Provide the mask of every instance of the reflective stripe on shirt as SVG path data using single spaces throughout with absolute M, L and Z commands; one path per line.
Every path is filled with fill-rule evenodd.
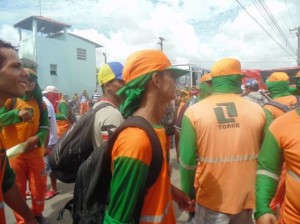
M 168 213 L 171 205 L 171 202 L 167 202 L 169 203 L 167 204 L 162 215 L 155 215 L 151 216 L 149 215 L 141 216 L 140 221 L 141 222 L 155 223 L 159 223 L 163 221 L 165 217 Z
M 300 176 L 294 172 L 290 170 L 287 170 L 287 174 L 294 178 L 295 180 L 300 181 Z
M 257 170 L 256 175 L 264 175 L 269 177 L 277 181 L 279 181 L 279 176 L 269 171 L 265 170 Z
M 195 170 L 197 166 L 198 165 L 188 165 L 184 163 L 181 159 L 180 157 L 179 162 L 180 164 L 184 169 L 189 170 Z
M 254 160 L 258 159 L 257 158 L 257 154 L 252 154 L 254 155 L 250 155 L 234 156 L 222 158 L 218 158 L 200 157 L 199 159 L 200 163 L 223 163 L 240 162 Z

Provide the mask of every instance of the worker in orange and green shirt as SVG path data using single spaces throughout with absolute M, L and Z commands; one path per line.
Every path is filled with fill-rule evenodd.
M 294 95 L 300 95 L 300 69 L 296 74 L 296 76 L 292 78 L 295 78 L 296 80 L 296 87 L 289 87 L 289 92 Z
M 46 188 L 46 178 L 44 160 L 45 149 L 43 146 L 49 132 L 49 124 L 47 108 L 42 99 L 42 93 L 37 81 L 37 75 L 32 69 L 25 69 L 28 74 L 28 78 L 26 84 L 24 99 L 17 98 L 15 102 L 11 99 L 7 100 L 1 114 L 4 127 L 2 131 L 5 141 L 4 143 L 7 150 L 8 149 L 25 142 L 24 150 L 25 152 L 18 156 L 9 159 L 10 164 L 16 174 L 16 182 L 25 202 L 26 198 L 25 195 L 28 181 L 32 197 L 32 211 L 39 223 L 45 223 L 45 219 L 42 214 L 44 207 Z M 30 120 L 23 120 L 28 118 L 28 114 L 25 115 L 26 117 L 19 116 L 19 112 L 23 110 L 30 110 Z M 18 213 L 14 212 L 18 224 L 23 224 L 26 222 Z
M 292 108 L 297 105 L 298 101 L 297 97 L 293 95 L 289 92 L 289 76 L 284 72 L 273 72 L 268 78 L 266 82 L 267 87 L 271 97 L 274 102 L 286 107 L 287 109 Z M 285 193 L 285 182 L 286 172 L 285 165 L 284 163 L 282 172 L 278 186 L 277 192 L 274 197 L 274 198 L 271 202 L 270 206 L 275 212 L 279 209 L 284 199 Z M 268 127 L 270 124 L 270 122 L 282 115 L 286 112 L 286 111 L 277 107 L 273 105 L 269 102 L 262 107 L 265 109 L 268 115 L 269 120 L 268 121 Z
M 255 207 L 255 194 L 256 160 L 263 136 L 266 116 L 263 109 L 257 104 L 241 97 L 241 84 L 243 76 L 240 63 L 237 59 L 231 58 L 226 58 L 218 61 L 213 65 L 211 70 L 212 82 L 212 94 L 206 98 L 191 106 L 186 110 L 182 122 L 182 126 L 180 138 L 180 168 L 182 190 L 192 198 L 196 198 L 195 219 L 195 223 L 202 223 L 211 224 L 216 223 L 229 224 L 252 223 L 252 212 Z M 200 164 L 198 178 L 195 180 L 195 174 L 198 160 Z M 195 193 L 194 181 L 198 182 L 199 186 Z
M 300 109 L 296 109 L 282 115 L 272 122 L 268 130 L 258 157 L 258 164 L 256 182 L 256 209 L 255 216 L 258 224 L 262 224 L 277 223 L 277 219 L 274 211 L 270 208 L 270 203 L 275 194 L 281 173 L 283 163 L 286 163 L 286 174 L 285 187 L 286 187 L 283 205 L 280 211 L 280 216 L 279 223 L 284 224 L 295 224 L 299 223 L 300 217 L 300 152 L 300 131 Z
M 160 141 L 163 151 L 163 161 L 160 173 L 152 186 L 147 190 L 141 211 L 140 218 L 136 223 L 133 219 L 137 204 L 141 199 L 140 196 L 144 189 L 152 156 L 152 145 L 144 130 L 134 127 L 125 128 L 119 135 L 113 146 L 112 153 L 112 178 L 110 188 L 109 202 L 104 221 L 105 224 L 125 223 L 128 224 L 139 223 L 144 224 L 154 223 L 167 224 L 176 223 L 172 200 L 176 201 L 181 209 L 186 209 L 193 204 L 186 195 L 176 187 L 171 185 L 170 176 L 169 163 L 167 159 L 169 156 L 169 150 L 166 146 L 167 142 L 165 131 L 161 123 L 162 118 L 164 114 L 164 106 L 170 101 L 175 99 L 176 89 L 175 83 L 175 78 L 188 72 L 176 68 L 172 68 L 169 60 L 163 52 L 158 50 L 143 50 L 132 54 L 128 58 L 124 66 L 122 76 L 125 82 L 125 86 L 118 91 L 118 95 L 124 100 L 119 109 L 125 118 L 132 116 L 141 116 L 151 123 Z
M 200 85 L 199 83 L 200 94 L 197 96 L 192 96 L 190 100 L 182 107 L 181 111 L 180 111 L 175 124 L 176 131 L 175 132 L 175 144 L 177 156 L 177 161 L 179 161 L 179 145 L 180 137 L 181 127 L 183 116 L 187 108 L 193 105 L 197 102 L 204 99 L 209 96 L 211 95 L 212 90 L 211 86 L 211 82 L 212 78 L 211 77 L 211 73 L 207 73 L 200 78 Z M 193 223 L 194 221 L 195 211 L 190 211 L 189 214 L 188 221 L 187 219 L 186 224 Z M 198 189 L 199 185 L 197 181 L 194 182 L 194 187 Z M 196 180 L 199 173 L 199 169 L 196 169 L 195 180 Z
M 0 39 L 0 113 L 7 110 L 4 106 L 6 100 L 11 97 L 21 97 L 25 92 L 25 83 L 27 78 L 27 74 L 23 68 L 20 60 L 17 53 L 16 49 L 11 44 Z M 36 220 L 25 201 L 23 200 L 15 181 L 15 175 L 9 164 L 4 143 L 5 140 L 1 130 L 0 133 L 0 224 L 6 224 L 5 211 L 4 213 L 5 204 L 8 205 L 11 209 L 19 214 L 23 217 L 27 224 L 37 224 Z M 4 121 L 0 118 L 0 129 L 2 130 Z

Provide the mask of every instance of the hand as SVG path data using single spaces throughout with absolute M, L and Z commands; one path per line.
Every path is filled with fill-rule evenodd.
M 33 136 L 31 137 L 30 137 L 26 140 L 25 145 L 24 153 L 25 152 L 26 152 L 33 149 L 38 147 L 39 139 L 37 136 Z
M 18 115 L 24 122 L 32 120 L 32 113 L 30 109 L 20 109 Z
M 191 200 L 188 195 L 187 195 L 182 191 L 176 187 L 174 186 L 172 186 L 172 193 L 173 199 L 177 204 L 180 210 L 183 211 L 183 210 L 188 211 L 194 211 L 195 205 L 195 200 Z
M 275 215 L 270 213 L 267 213 L 259 217 L 256 223 L 259 224 L 278 224 L 278 223 L 277 219 Z

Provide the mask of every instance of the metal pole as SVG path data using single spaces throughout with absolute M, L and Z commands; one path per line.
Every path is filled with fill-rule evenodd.
M 297 55 L 297 66 L 300 66 L 300 27 L 296 28 L 291 30 L 290 28 L 290 31 L 296 31 L 296 34 L 298 38 L 298 42 Z
M 107 57 L 106 52 L 103 52 L 104 59 L 105 65 L 107 62 Z
M 167 40 L 162 37 L 159 37 L 160 42 L 157 43 L 161 46 L 160 47 L 161 51 L 163 51 L 163 41 Z
M 298 40 L 298 52 L 297 65 L 300 66 L 300 28 L 298 25 L 298 30 L 297 34 Z

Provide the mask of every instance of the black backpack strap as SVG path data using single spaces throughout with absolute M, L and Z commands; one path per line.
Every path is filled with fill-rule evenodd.
M 140 198 L 138 199 L 135 211 L 133 216 L 135 223 L 139 223 L 141 212 L 143 206 L 144 198 L 147 192 L 148 188 L 152 186 L 156 180 L 160 173 L 163 161 L 162 147 L 158 137 L 151 124 L 147 120 L 142 117 L 138 116 L 132 116 L 125 121 L 122 125 L 118 127 L 109 140 L 109 146 L 113 146 L 113 144 L 122 130 L 128 127 L 138 127 L 144 130 L 147 134 L 151 143 L 152 147 L 152 159 L 150 165 L 145 187 Z M 109 152 L 111 156 L 112 147 L 109 147 Z
M 103 108 L 107 107 L 108 106 L 114 106 L 110 103 L 106 102 L 103 102 L 99 101 L 101 102 L 97 107 L 93 108 L 94 113 L 95 113 Z
M 15 106 L 17 99 L 18 98 L 15 97 L 11 98 L 11 102 L 9 110 L 13 110 Z
M 273 101 L 270 101 L 264 104 L 265 105 L 270 105 L 275 107 L 285 112 L 289 111 L 290 109 L 289 107 L 285 105 L 278 102 L 271 100 Z

